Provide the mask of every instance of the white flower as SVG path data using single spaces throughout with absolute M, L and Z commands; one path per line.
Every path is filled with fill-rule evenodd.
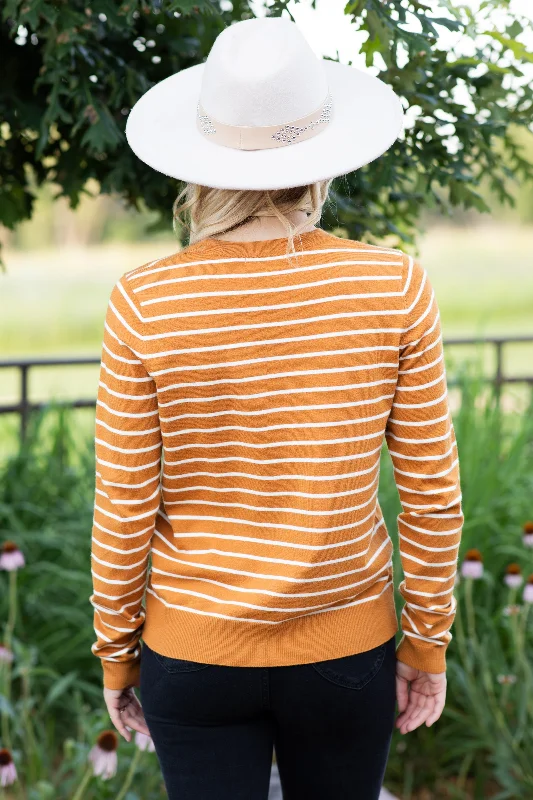
M 0 749 L 0 787 L 6 787 L 12 785 L 17 779 L 17 772 L 10 751 L 6 749 Z
M 111 778 L 116 774 L 117 768 L 117 754 L 118 738 L 114 731 L 108 730 L 100 734 L 95 744 L 89 753 L 88 760 L 93 764 L 93 772 L 95 776 L 99 776 L 106 780 Z
M 140 732 L 135 732 L 135 743 L 138 749 L 142 751 L 155 752 L 155 747 L 151 736 L 144 734 Z
M 507 568 L 506 573 L 504 577 L 504 581 L 506 585 L 510 588 L 517 588 L 522 585 L 523 579 L 520 566 L 518 564 L 512 563 Z
M 524 587 L 522 598 L 525 603 L 533 603 L 533 575 L 530 575 L 527 582 Z
M 480 551 L 476 549 L 471 549 L 467 551 L 461 567 L 461 574 L 463 578 L 472 579 L 480 579 L 483 575 L 484 570 L 482 557 Z
M 24 556 L 15 543 L 11 541 L 5 541 L 0 552 L 0 570 L 13 571 L 25 566 Z
M 533 547 L 533 521 L 529 521 L 523 524 L 523 542 L 525 546 L 529 547 Z
M 14 656 L 12 651 L 0 642 L 0 663 L 10 663 L 14 660 Z

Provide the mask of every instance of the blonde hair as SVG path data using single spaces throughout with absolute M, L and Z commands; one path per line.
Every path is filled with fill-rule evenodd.
M 274 215 L 283 223 L 287 231 L 288 246 L 287 255 L 295 252 L 294 239 L 303 229 L 320 221 L 323 207 L 328 197 L 329 188 L 333 178 L 291 188 L 268 190 L 251 190 L 219 189 L 191 183 L 186 183 L 173 204 L 173 227 L 177 234 L 179 226 L 189 232 L 189 244 L 230 231 L 255 217 Z M 307 219 L 300 226 L 294 226 L 285 215 L 296 210 L 302 210 L 308 213 Z

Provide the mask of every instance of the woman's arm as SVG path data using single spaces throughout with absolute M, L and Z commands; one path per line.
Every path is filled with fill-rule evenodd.
M 109 689 L 121 689 L 138 684 L 140 659 L 140 638 L 144 617 L 142 602 L 146 581 L 149 550 L 160 502 L 161 440 L 156 387 L 139 356 L 140 335 L 137 330 L 139 322 L 132 310 L 134 301 L 128 296 L 125 281 L 121 278 L 113 288 L 106 313 L 96 411 L 95 434 L 96 473 L 92 544 L 93 593 L 90 600 L 94 608 L 94 626 L 97 637 L 92 649 L 94 654 L 101 658 L 104 672 L 104 686 Z
M 417 261 L 408 256 L 405 297 L 406 313 L 400 341 L 400 363 L 397 387 L 386 431 L 386 438 L 402 507 L 398 520 L 400 554 L 405 577 L 398 588 L 405 601 L 401 617 L 402 638 L 397 649 L 398 660 L 423 672 L 442 673 L 446 668 L 446 650 L 451 638 L 450 628 L 454 619 L 456 602 L 453 593 L 463 520 L 457 447 L 448 401 L 439 311 L 427 274 Z

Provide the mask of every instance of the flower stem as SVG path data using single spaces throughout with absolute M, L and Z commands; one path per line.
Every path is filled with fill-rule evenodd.
M 81 800 L 85 789 L 93 773 L 92 766 L 89 766 L 86 771 L 77 789 L 75 794 L 73 795 L 72 800 Z
M 505 710 L 507 706 L 509 692 L 510 690 L 510 684 L 506 682 L 503 686 L 500 697 L 500 706 Z
M 131 760 L 129 768 L 123 784 L 115 800 L 124 800 L 124 799 L 133 779 L 133 777 L 140 759 L 141 753 L 140 749 L 136 748 L 135 752 Z
M 515 587 L 510 587 L 509 591 L 508 604 L 509 605 L 514 605 L 516 600 L 516 596 L 517 588 Z
M 471 766 L 474 759 L 474 753 L 471 751 L 464 756 L 458 775 L 457 786 L 460 790 L 464 792 L 465 790 L 466 779 Z
M 523 761 L 521 751 L 508 726 L 500 704 L 495 696 L 492 677 L 488 669 L 482 669 L 480 675 L 486 691 L 487 703 L 492 712 L 497 725 L 500 729 L 503 737 L 513 751 L 516 758 L 515 764 L 515 768 L 518 774 L 520 769 L 523 772 L 521 761 Z
M 17 570 L 12 570 L 9 574 L 9 586 L 8 619 L 6 624 L 4 640 L 6 648 L 11 651 L 16 620 L 17 606 Z M 3 696 L 4 694 L 6 708 L 2 713 L 1 725 L 3 742 L 5 747 L 12 750 L 12 743 L 8 712 L 7 706 L 10 706 L 12 677 L 11 663 L 8 659 L 4 665 Z
M 465 599 L 467 615 L 468 633 L 472 641 L 472 645 L 474 648 L 477 642 L 475 623 L 475 614 L 472 594 L 473 586 L 473 579 L 467 579 L 465 589 Z
M 459 600 L 457 600 L 456 612 L 454 622 L 455 628 L 457 632 L 457 640 L 461 656 L 465 668 L 469 673 L 471 668 L 469 655 L 468 654 L 466 645 L 464 629 L 462 619 L 462 614 Z
M 9 603 L 6 639 L 9 634 L 9 640 L 5 643 L 11 648 L 13 634 L 15 627 L 17 612 L 17 570 L 11 570 L 9 577 Z
M 529 699 L 532 695 L 533 683 L 533 674 L 531 665 L 527 655 L 526 643 L 527 641 L 527 621 L 529 612 L 530 604 L 526 603 L 522 611 L 522 616 L 518 624 L 516 635 L 517 637 L 517 652 L 516 654 L 517 662 L 522 668 L 524 680 L 526 681 L 528 687 L 526 696 L 528 697 L 528 708 L 529 714 L 533 719 L 533 702 Z
M 521 624 L 518 632 L 521 650 L 525 649 L 526 641 L 527 629 L 527 625 L 530 603 L 526 603 L 525 602 L 521 619 Z
M 22 709 L 22 719 L 25 732 L 25 744 L 28 767 L 28 781 L 30 786 L 33 786 L 36 779 L 35 776 L 39 750 L 37 741 L 30 714 L 31 695 L 30 678 L 30 671 L 29 667 L 25 667 L 21 672 L 23 702 Z

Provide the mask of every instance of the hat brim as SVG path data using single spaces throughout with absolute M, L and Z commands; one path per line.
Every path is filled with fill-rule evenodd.
M 130 111 L 126 126 L 126 138 L 134 153 L 154 170 L 179 180 L 216 188 L 260 190 L 295 187 L 346 174 L 369 163 L 384 153 L 395 141 L 403 130 L 404 113 L 400 98 L 389 86 L 379 79 L 354 67 L 323 59 L 324 67 L 332 99 L 332 113 L 330 122 L 323 126 L 317 135 L 306 140 L 279 147 L 259 150 L 240 150 L 220 145 L 206 137 L 196 127 L 196 114 L 205 63 L 187 68 L 159 82 L 144 94 Z

